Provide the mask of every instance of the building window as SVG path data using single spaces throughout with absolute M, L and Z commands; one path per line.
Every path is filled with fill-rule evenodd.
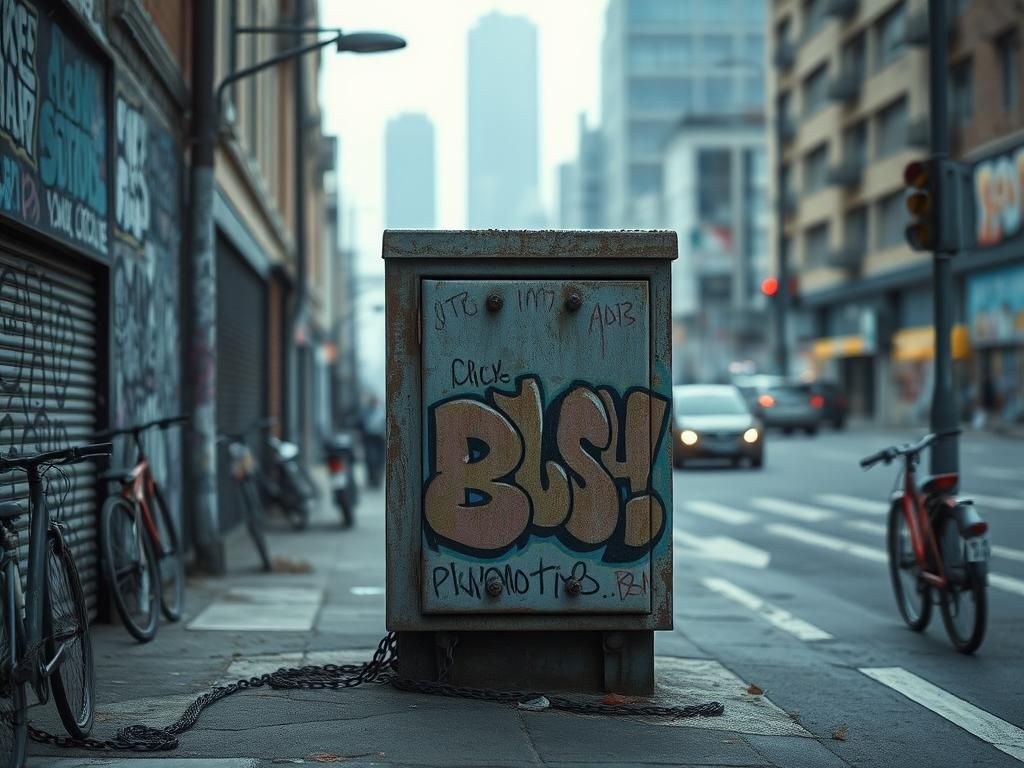
M 693 92 L 691 80 L 686 79 L 646 79 L 642 81 L 633 80 L 629 86 L 629 102 L 631 111 L 643 113 L 667 113 L 673 116 L 688 113 L 693 108 Z
M 735 111 L 736 102 L 734 84 L 732 78 L 718 77 L 710 77 L 705 83 L 705 100 L 707 109 L 710 113 L 722 114 Z
M 826 4 L 825 0 L 805 0 L 803 7 L 803 26 L 804 30 L 803 39 L 808 39 L 819 31 L 826 21 Z
M 804 115 L 809 116 L 815 113 L 828 103 L 828 69 L 827 64 L 823 64 L 805 79 L 803 85 Z
M 728 35 L 712 34 L 703 38 L 703 65 L 709 68 L 721 68 L 734 63 L 735 58 L 733 52 L 733 37 Z
M 908 121 L 907 108 L 907 99 L 903 97 L 881 110 L 877 115 L 876 146 L 876 158 L 880 159 L 893 155 L 907 146 L 907 125 Z
M 629 46 L 629 63 L 631 71 L 639 73 L 675 73 L 693 65 L 693 38 L 684 35 L 667 37 L 644 35 L 630 37 Z
M 672 124 L 667 122 L 641 122 L 633 123 L 630 127 L 630 150 L 633 155 L 660 155 L 664 148 L 665 143 L 672 130 Z
M 867 121 L 862 121 L 845 129 L 843 133 L 843 163 L 855 165 L 861 169 L 866 165 L 867 157 Z
M 973 74 L 972 60 L 968 58 L 954 64 L 950 76 L 950 90 L 948 107 L 950 114 L 950 122 L 954 128 L 958 128 L 969 122 L 973 115 Z
M 829 246 L 829 222 L 824 222 L 807 229 L 804 238 L 804 247 L 805 264 L 810 267 L 821 266 L 827 262 Z
M 860 33 L 842 48 L 842 74 L 853 77 L 860 81 L 863 79 L 865 71 L 865 64 L 866 48 L 865 37 L 863 33 Z
M 729 149 L 706 149 L 698 151 L 697 161 L 698 197 L 698 216 L 704 223 L 720 225 L 731 225 L 733 196 L 732 191 L 732 155 Z
M 901 2 L 882 17 L 875 25 L 877 43 L 876 48 L 876 69 L 882 69 L 900 57 L 905 49 L 905 5 Z
M 807 154 L 804 161 L 804 194 L 810 194 L 824 188 L 827 184 L 828 170 L 828 160 L 827 143 L 824 143 Z
M 1021 88 L 1020 69 L 1019 41 L 1016 33 L 1009 33 L 998 39 L 997 44 L 1001 81 L 1001 103 L 1004 111 L 1008 113 L 1015 113 L 1018 108 Z
M 743 58 L 744 66 L 753 65 L 759 67 L 764 66 L 765 62 L 765 37 L 761 34 L 755 34 L 753 35 L 747 35 L 743 44 Z
M 744 109 L 748 111 L 758 111 L 763 110 L 765 103 L 765 88 L 764 77 L 760 75 L 745 78 L 744 83 L 744 92 L 742 102 Z
M 907 222 L 903 191 L 899 191 L 879 200 L 877 214 L 878 227 L 877 236 L 877 248 L 881 250 L 898 246 L 904 242 L 904 235 Z
M 862 206 L 847 212 L 844 218 L 844 247 L 861 252 L 867 245 L 867 229 L 868 223 L 866 207 Z
M 791 35 L 791 20 L 788 16 L 777 23 L 775 34 L 775 41 L 777 49 L 785 47 L 790 43 Z

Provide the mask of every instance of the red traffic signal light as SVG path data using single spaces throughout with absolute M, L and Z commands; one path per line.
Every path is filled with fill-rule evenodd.
M 908 191 L 904 201 L 910 217 L 910 222 L 905 231 L 906 242 L 914 250 L 928 251 L 936 249 L 935 232 L 934 202 L 931 185 L 933 175 L 931 161 L 913 161 L 904 168 L 904 181 Z
M 779 284 L 777 278 L 773 277 L 766 277 L 761 284 L 761 291 L 765 296 L 772 297 L 778 293 Z
M 927 189 L 930 178 L 928 163 L 924 161 L 913 161 L 906 166 L 904 170 L 904 181 L 906 186 L 919 189 Z

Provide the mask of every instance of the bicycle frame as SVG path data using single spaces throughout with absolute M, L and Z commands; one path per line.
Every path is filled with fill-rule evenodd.
M 921 578 L 931 586 L 944 590 L 948 587 L 944 564 L 929 514 L 929 507 L 939 504 L 947 503 L 949 496 L 941 495 L 929 498 L 919 491 L 916 481 L 915 460 L 908 455 L 905 460 L 902 498 L 900 500 L 910 535 L 914 555 L 921 573 Z
M 149 504 L 149 499 L 155 497 L 156 491 L 155 479 L 140 444 L 139 451 L 139 460 L 132 470 L 132 482 L 122 485 L 121 496 L 139 508 L 143 524 L 159 555 L 163 555 L 163 547 L 160 534 Z

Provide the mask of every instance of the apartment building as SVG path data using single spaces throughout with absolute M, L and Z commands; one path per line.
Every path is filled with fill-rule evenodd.
M 775 203 L 783 214 L 781 244 L 776 237 L 775 264 L 781 251 L 799 282 L 792 312 L 800 351 L 793 373 L 837 379 L 847 388 L 855 414 L 892 423 L 920 423 L 926 420 L 931 391 L 932 349 L 931 254 L 911 251 L 905 243 L 904 169 L 906 163 L 928 156 L 927 0 L 774 0 L 770 20 L 771 83 L 769 89 L 773 121 L 771 160 L 775 164 Z M 1017 50 L 1013 45 L 1022 13 L 999 0 L 949 2 L 951 28 L 950 112 L 955 154 L 968 157 L 974 149 L 1020 126 L 1019 99 L 1020 59 L 1007 59 Z M 966 408 L 977 388 L 964 306 L 965 276 L 973 267 L 967 258 L 958 261 L 957 326 L 952 340 L 959 384 Z M 1001 98 L 1013 108 L 995 110 Z M 984 95 L 974 84 L 984 82 Z

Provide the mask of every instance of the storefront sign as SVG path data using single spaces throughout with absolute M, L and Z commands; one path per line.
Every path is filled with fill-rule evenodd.
M 1024 171 L 1024 146 L 982 161 L 974 167 L 974 181 L 976 212 L 976 237 L 978 247 L 991 247 L 1017 235 L 1021 232 L 1023 206 L 1021 194 Z
M 91 253 L 106 256 L 108 248 L 108 205 L 106 101 L 105 73 L 100 62 L 89 55 L 44 12 L 24 0 L 8 0 L 0 4 L 0 119 L 0 213 Z
M 971 275 L 967 283 L 967 311 L 973 342 L 978 343 L 1002 343 L 1024 340 L 1024 264 L 1017 264 L 1002 269 Z

